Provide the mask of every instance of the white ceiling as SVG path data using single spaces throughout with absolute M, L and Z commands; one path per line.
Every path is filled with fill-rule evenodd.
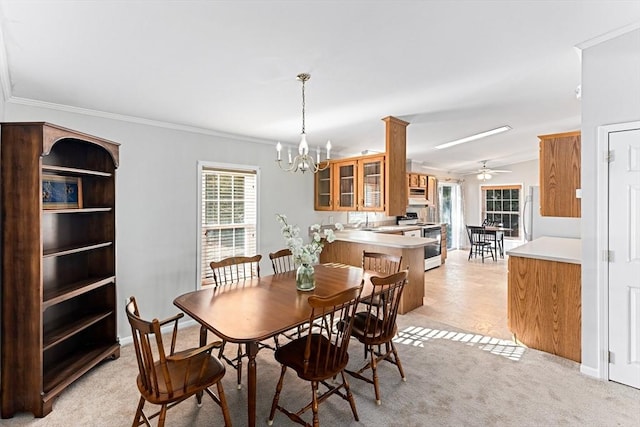
M 384 116 L 393 115 L 411 123 L 407 131 L 407 157 L 443 171 L 463 172 L 478 169 L 482 159 L 492 168 L 537 158 L 537 135 L 580 129 L 580 104 L 574 93 L 580 82 L 581 65 L 578 44 L 640 22 L 640 1 L 218 1 L 0 0 L 0 13 L 4 52 L 0 51 L 0 74 L 10 102 L 45 103 L 50 107 L 79 109 L 92 114 L 112 114 L 216 132 L 238 134 L 273 143 L 298 144 L 301 122 L 301 86 L 294 76 L 305 71 L 312 76 L 306 87 L 307 108 L 306 129 L 311 146 L 324 145 L 327 139 L 344 155 L 358 154 L 364 150 L 384 151 Z M 443 150 L 434 150 L 435 145 L 507 124 L 513 131 Z

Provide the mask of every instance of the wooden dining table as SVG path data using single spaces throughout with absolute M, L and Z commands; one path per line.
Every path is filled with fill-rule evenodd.
M 258 343 L 308 322 L 311 311 L 307 301 L 310 295 L 327 296 L 352 287 L 358 286 L 364 281 L 362 297 L 371 296 L 372 290 L 370 279 L 372 274 L 357 267 L 334 263 L 315 265 L 316 286 L 314 290 L 305 292 L 296 290 L 295 271 L 249 279 L 238 283 L 216 287 L 209 287 L 178 296 L 173 302 L 176 306 L 218 337 L 229 342 L 245 344 L 248 357 L 247 369 L 248 409 L 248 426 L 252 427 L 256 425 L 257 372 L 256 357 L 259 348 Z

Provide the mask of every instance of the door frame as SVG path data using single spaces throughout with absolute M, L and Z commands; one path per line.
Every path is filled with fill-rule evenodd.
M 609 236 L 608 232 L 609 212 L 608 200 L 609 196 L 609 185 L 608 172 L 609 168 L 608 153 L 609 135 L 610 133 L 640 128 L 640 121 L 628 122 L 599 126 L 597 138 L 597 180 L 596 191 L 597 211 L 596 216 L 596 245 L 598 260 L 596 267 L 597 277 L 598 325 L 598 356 L 597 377 L 609 381 L 609 312 L 608 308 L 609 264 L 604 255 L 608 248 Z

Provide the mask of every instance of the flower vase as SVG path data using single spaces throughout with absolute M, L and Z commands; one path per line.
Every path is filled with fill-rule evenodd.
M 315 287 L 315 274 L 314 267 L 310 264 L 301 264 L 298 268 L 296 272 L 296 288 L 301 291 L 312 291 Z

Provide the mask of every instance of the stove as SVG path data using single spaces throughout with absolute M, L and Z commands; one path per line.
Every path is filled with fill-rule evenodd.
M 405 216 L 397 216 L 396 221 L 398 225 L 417 225 L 422 227 L 422 237 L 434 239 L 435 241 L 424 246 L 424 271 L 441 266 L 441 228 L 440 224 L 426 223 L 420 222 L 418 218 L 418 214 L 414 212 L 407 212 Z

